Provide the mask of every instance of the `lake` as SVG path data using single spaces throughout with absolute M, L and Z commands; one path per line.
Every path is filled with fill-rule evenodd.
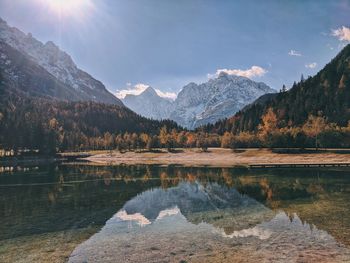
M 0 172 L 0 262 L 171 262 L 350 262 L 350 169 L 305 169 L 253 170 L 246 169 L 144 165 L 126 166 L 100 166 L 83 163 L 68 163 L 56 165 L 25 167 L 1 167 Z

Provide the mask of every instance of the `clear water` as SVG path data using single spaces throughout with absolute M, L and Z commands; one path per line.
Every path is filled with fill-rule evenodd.
M 193 168 L 173 166 L 94 166 L 79 164 L 22 168 L 0 172 L 0 262 L 213 262 L 350 262 L 350 170 L 285 170 L 251 170 L 220 168 Z

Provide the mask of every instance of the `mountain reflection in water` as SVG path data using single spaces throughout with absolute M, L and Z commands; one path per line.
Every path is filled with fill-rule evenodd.
M 251 170 L 245 169 L 143 165 L 97 166 L 85 164 L 66 164 L 54 166 L 22 167 L 0 170 L 0 262 L 52 262 L 64 262 L 68 259 L 73 262 L 178 262 L 182 260 L 190 262 L 350 262 L 349 250 L 350 243 L 350 171 L 346 169 L 311 169 Z
M 69 262 L 178 262 L 182 260 L 193 262 L 229 262 L 244 260 L 254 262 L 262 261 L 273 262 L 297 262 L 305 259 L 309 262 L 345 262 L 350 259 L 350 250 L 339 243 L 328 233 L 300 220 L 296 214 L 289 216 L 283 211 L 273 211 L 249 196 L 239 193 L 236 189 L 214 183 L 203 185 L 196 181 L 194 182 L 181 182 L 176 186 L 167 189 L 159 188 L 145 191 L 125 203 L 122 209 L 113 216 L 100 231 L 75 249 L 70 258 Z

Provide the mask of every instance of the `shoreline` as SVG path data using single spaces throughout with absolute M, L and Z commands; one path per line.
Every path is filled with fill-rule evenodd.
M 209 148 L 206 153 L 196 148 L 191 149 L 181 149 L 174 153 L 165 151 L 159 152 L 128 152 L 122 153 L 114 151 L 110 153 L 98 153 L 82 159 L 97 164 L 113 165 L 124 164 L 147 164 L 170 165 L 199 166 L 209 166 L 232 167 L 238 166 L 247 167 L 257 165 L 265 165 L 269 164 L 280 165 L 308 165 L 325 164 L 329 165 L 336 164 L 350 164 L 350 154 L 346 153 L 335 153 L 330 151 L 326 151 L 314 153 L 277 153 L 269 149 L 243 149 L 237 150 L 218 148 Z
M 16 166 L 25 165 L 33 166 L 37 165 L 50 164 L 63 160 L 63 159 L 52 157 L 41 157 L 35 158 L 29 157 L 23 158 L 12 157 L 2 160 L 0 160 L 0 166 Z
M 170 153 L 164 149 L 158 149 L 152 152 L 146 151 L 137 152 L 131 151 L 124 152 L 104 150 L 83 152 L 65 153 L 61 153 L 53 157 L 40 157 L 32 158 L 28 157 L 19 159 L 15 158 L 10 158 L 6 160 L 0 160 L 0 166 L 35 165 L 46 164 L 58 162 L 72 162 L 70 161 L 84 162 L 97 165 L 118 165 L 122 164 L 129 165 L 149 164 L 158 165 L 206 166 L 213 167 L 234 167 L 257 168 L 280 168 L 311 167 L 327 167 L 346 166 L 350 167 L 350 149 L 322 149 L 318 151 L 308 149 L 301 151 L 297 149 L 277 149 L 257 148 L 239 149 L 209 148 L 206 152 L 196 148 L 187 148 L 185 149 L 176 149 Z

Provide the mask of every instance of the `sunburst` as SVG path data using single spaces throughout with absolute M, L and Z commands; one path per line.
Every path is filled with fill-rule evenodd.
M 47 6 L 51 12 L 55 13 L 61 16 L 83 16 L 86 11 L 93 6 L 91 0 L 40 0 L 43 4 Z

